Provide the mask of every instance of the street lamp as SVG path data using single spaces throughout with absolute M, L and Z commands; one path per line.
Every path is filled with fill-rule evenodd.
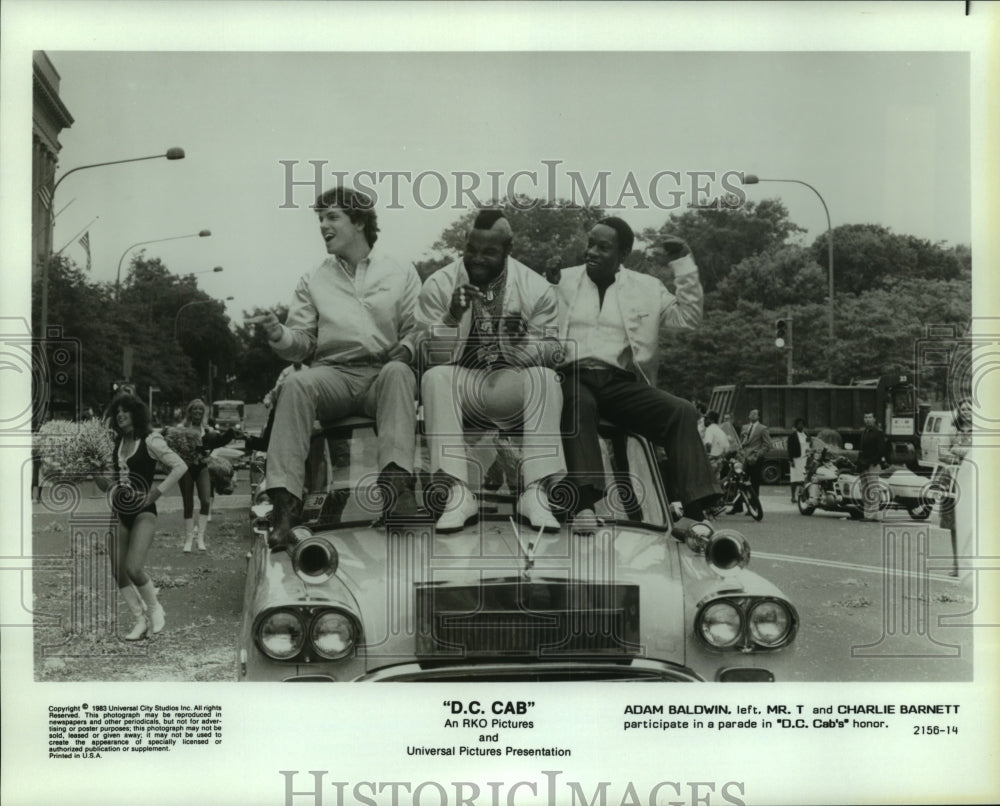
M 195 305 L 216 302 L 219 300 L 211 299 L 203 299 L 201 300 L 196 300 L 183 304 L 175 316 L 174 336 L 174 340 L 177 341 L 178 335 L 178 326 L 180 314 L 187 308 Z M 233 300 L 234 296 L 227 296 L 224 301 L 228 302 Z M 222 267 L 216 267 L 220 269 Z
M 56 181 L 53 187 L 50 208 L 54 210 L 55 200 L 55 192 L 63 180 L 71 174 L 81 170 L 110 165 L 146 160 L 164 158 L 168 160 L 178 160 L 186 158 L 184 149 L 179 147 L 170 147 L 165 153 L 143 157 L 109 161 L 75 167 L 64 173 Z M 48 260 L 46 260 L 42 268 L 41 317 L 41 334 L 43 338 L 47 337 L 48 315 Z M 54 216 L 48 225 L 54 229 Z
M 211 236 L 211 231 L 207 229 L 203 229 L 198 232 L 185 235 L 156 239 L 135 243 L 128 247 L 123 253 L 119 261 L 116 277 L 116 287 L 115 301 L 118 302 L 120 294 L 120 277 L 122 265 L 125 257 L 131 250 L 138 246 L 161 242 L 194 237 L 207 237 Z M 221 270 L 220 266 L 215 270 Z
M 745 174 L 743 178 L 743 184 L 748 185 L 763 182 L 773 182 L 794 183 L 803 185 L 813 191 L 819 199 L 825 212 L 828 226 L 828 265 L 829 287 L 828 292 L 829 296 L 828 309 L 828 332 L 830 345 L 829 350 L 833 351 L 834 337 L 834 271 L 832 226 L 829 211 L 825 201 L 817 189 L 805 181 L 794 179 L 770 179 L 760 178 L 753 174 Z M 832 382 L 832 367 L 828 363 L 827 374 L 827 380 Z
M 224 271 L 224 267 L 220 266 L 217 266 L 212 269 L 188 273 L 191 275 L 198 275 L 208 273 L 219 273 Z
M 165 158 L 168 160 L 178 160 L 186 158 L 183 148 L 177 147 L 172 147 L 162 154 L 158 154 L 144 157 L 124 159 L 79 166 L 68 171 L 61 176 L 55 183 L 52 194 L 53 198 L 61 181 L 71 174 L 77 171 L 96 167 L 161 158 Z

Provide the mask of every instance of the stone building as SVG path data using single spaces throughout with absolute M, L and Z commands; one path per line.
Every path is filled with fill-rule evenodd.
M 60 131 L 71 126 L 74 121 L 68 109 L 59 96 L 60 76 L 44 51 L 34 51 L 33 60 L 32 215 L 32 251 L 33 271 L 37 269 L 50 253 L 52 249 L 52 194 L 56 176 L 56 167 L 61 146 L 58 139 Z

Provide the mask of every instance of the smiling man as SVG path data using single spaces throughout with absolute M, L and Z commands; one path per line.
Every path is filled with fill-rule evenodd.
M 596 526 L 594 505 L 602 498 L 605 484 L 597 427 L 601 417 L 639 434 L 666 450 L 665 481 L 669 499 L 682 501 L 686 516 L 702 519 L 704 506 L 720 493 L 697 430 L 698 413 L 692 403 L 656 388 L 659 340 L 661 328 L 695 328 L 702 318 L 703 294 L 697 268 L 685 242 L 670 237 L 659 244 L 675 275 L 676 297 L 657 278 L 628 270 L 621 265 L 633 249 L 634 235 L 626 221 L 609 216 L 589 231 L 585 264 L 562 271 L 558 287 L 560 332 L 565 351 L 562 386 L 564 399 L 562 423 L 569 482 L 575 486 L 574 522 L 580 529 Z
M 268 541 L 275 550 L 286 547 L 302 501 L 307 458 L 314 419 L 331 420 L 350 415 L 374 416 L 377 424 L 380 477 L 386 518 L 416 516 L 413 475 L 416 378 L 411 366 L 415 350 L 415 306 L 421 285 L 414 267 L 404 266 L 375 248 L 378 228 L 371 200 L 366 195 L 338 186 L 319 195 L 315 207 L 328 257 L 318 268 L 300 278 L 284 326 L 272 312 L 246 320 L 264 327 L 276 355 L 290 362 L 310 361 L 312 365 L 287 377 L 278 397 L 268 449 L 266 477 L 268 493 L 274 506 L 274 527 Z
M 468 233 L 462 258 L 429 276 L 420 294 L 417 316 L 422 325 L 427 362 L 433 365 L 423 375 L 421 388 L 432 471 L 448 477 L 449 495 L 436 527 L 442 532 L 459 530 L 476 519 L 479 511 L 476 496 L 470 489 L 471 477 L 476 471 L 465 453 L 464 425 L 517 432 L 522 445 L 520 467 L 523 489 L 518 500 L 518 515 L 537 529 L 559 529 L 548 503 L 548 488 L 566 473 L 560 434 L 561 392 L 552 365 L 559 347 L 557 339 L 557 304 L 554 288 L 542 277 L 510 256 L 513 236 L 510 225 L 500 209 L 481 210 Z

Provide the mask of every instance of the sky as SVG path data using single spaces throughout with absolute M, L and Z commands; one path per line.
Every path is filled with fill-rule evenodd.
M 425 258 L 441 232 L 473 204 L 468 195 L 455 210 L 459 171 L 475 175 L 477 198 L 488 199 L 495 172 L 504 190 L 517 171 L 537 172 L 537 183 L 521 174 L 511 187 L 535 197 L 568 197 L 574 171 L 588 190 L 605 171 L 608 203 L 615 204 L 633 175 L 639 192 L 626 196 L 617 212 L 637 229 L 658 225 L 693 201 L 692 180 L 706 188 L 700 200 L 718 195 L 723 173 L 743 171 L 765 178 L 798 179 L 816 187 L 829 208 L 832 226 L 866 222 L 950 245 L 970 242 L 970 67 L 968 54 L 949 52 L 533 52 L 495 53 L 193 52 L 46 51 L 61 77 L 61 96 L 76 122 L 64 131 L 57 175 L 78 165 L 162 153 L 174 145 L 186 149 L 184 161 L 155 160 L 79 171 L 61 184 L 56 201 L 55 245 L 82 264 L 86 258 L 74 238 L 89 229 L 94 280 L 113 280 L 124 251 L 133 243 L 211 230 L 211 238 L 182 238 L 145 247 L 176 273 L 224 271 L 199 275 L 199 286 L 215 297 L 233 296 L 228 313 L 287 302 L 297 279 L 326 256 L 313 213 L 314 161 L 322 161 L 322 187 L 332 185 L 337 170 L 352 184 L 360 171 L 426 173 L 417 185 L 401 176 L 394 206 L 391 178 L 362 180 L 379 193 L 380 247 L 407 262 Z M 747 199 L 781 198 L 809 242 L 828 226 L 821 201 L 804 185 L 764 182 L 746 189 Z

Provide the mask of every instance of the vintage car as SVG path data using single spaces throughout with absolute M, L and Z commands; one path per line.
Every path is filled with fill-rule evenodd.
M 602 426 L 602 449 L 611 486 L 598 511 L 606 522 L 594 532 L 539 533 L 518 521 L 514 510 L 516 479 L 496 482 L 496 473 L 483 473 L 479 522 L 457 533 L 435 534 L 433 517 L 440 490 L 420 472 L 428 517 L 387 525 L 379 520 L 381 501 L 376 485 L 376 443 L 371 421 L 355 418 L 325 430 L 326 450 L 315 451 L 295 547 L 272 552 L 266 545 L 270 504 L 261 490 L 252 506 L 245 592 L 237 658 L 237 678 L 242 681 L 437 681 L 472 680 L 773 681 L 791 658 L 799 621 L 796 609 L 777 587 L 747 568 L 751 548 L 742 534 L 688 519 L 672 520 L 651 446 L 641 438 Z M 469 455 L 483 468 L 492 468 L 504 441 L 487 436 L 469 440 Z M 420 437 L 417 452 L 427 457 Z

